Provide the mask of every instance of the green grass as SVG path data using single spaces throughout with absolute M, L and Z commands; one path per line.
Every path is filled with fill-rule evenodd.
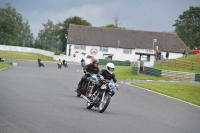
M 162 65 L 161 61 L 157 62 L 154 64 L 154 68 L 157 68 L 167 70 L 180 71 L 185 72 L 200 73 L 200 54 L 196 54 L 194 55 L 190 55 L 186 57 L 177 58 L 179 59 L 177 60 L 176 61 L 176 67 L 174 66 L 175 64 L 175 60 L 169 60 L 169 62 L 173 62 L 169 65 L 171 66 Z M 195 66 L 192 70 L 192 64 L 192 62 L 194 66 L 195 64 L 196 68 Z M 191 67 L 191 68 L 183 68 L 185 67 Z M 178 64 L 178 68 L 177 66 Z M 184 61 L 186 62 L 183 62 Z M 194 69 L 196 70 L 193 70 Z
M 134 85 L 151 90 L 164 94 L 180 99 L 197 105 L 200 106 L 200 85 L 188 84 L 167 83 L 159 82 L 153 82 L 149 83 L 131 83 Z
M 195 54 L 193 55 L 189 55 L 186 57 L 182 57 L 178 59 L 180 60 L 188 61 L 192 62 L 196 62 L 200 63 L 200 54 Z
M 169 78 L 165 78 L 153 76 L 143 74 L 135 75 L 137 74 L 132 74 L 132 67 L 130 66 L 116 66 L 115 69 L 115 74 L 118 80 L 119 79 L 123 80 L 127 79 L 131 79 L 144 80 L 169 80 Z
M 46 56 L 38 54 L 30 53 L 22 52 L 8 51 L 4 51 L 0 50 L 0 56 L 6 59 L 16 59 L 31 60 L 38 60 L 36 59 L 40 58 L 44 61 L 53 61 L 53 58 L 51 57 Z
M 168 66 L 161 65 L 161 62 L 160 61 L 155 63 L 153 68 L 155 68 L 167 70 L 177 71 L 186 72 L 196 73 L 200 73 L 200 70 L 194 70 L 182 68 L 178 67 Z
M 5 68 L 3 67 L 7 67 L 13 65 L 9 62 L 0 62 L 0 69 Z

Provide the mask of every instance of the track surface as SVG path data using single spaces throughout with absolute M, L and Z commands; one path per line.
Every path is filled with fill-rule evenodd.
M 188 104 L 180 101 L 176 100 L 154 93 L 128 85 L 119 83 L 120 88 L 111 99 L 111 102 L 107 109 L 103 114 L 99 113 L 95 107 L 90 110 L 86 109 L 86 102 L 81 98 L 76 97 L 76 93 L 74 91 L 82 75 L 82 73 L 76 71 L 83 69 L 79 66 L 81 65 L 69 64 L 69 68 L 57 69 L 56 63 L 52 63 L 44 62 L 45 66 L 44 68 L 39 68 L 36 61 L 23 61 L 17 60 L 17 67 L 9 67 L 0 71 L 0 133 L 104 133 L 182 133 L 200 133 L 200 108 Z

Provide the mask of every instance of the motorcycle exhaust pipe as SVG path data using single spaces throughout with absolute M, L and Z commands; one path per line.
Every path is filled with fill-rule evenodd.
M 83 99 L 90 103 L 92 102 L 85 96 L 83 96 Z

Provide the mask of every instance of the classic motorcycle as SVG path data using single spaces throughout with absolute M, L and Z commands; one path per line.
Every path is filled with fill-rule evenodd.
M 94 86 L 96 81 L 97 81 L 97 77 L 96 74 L 94 74 L 86 73 L 87 76 L 87 74 L 90 75 L 86 80 L 87 81 L 83 83 L 81 88 L 81 92 L 77 92 L 77 96 L 80 97 L 81 95 L 81 94 L 87 97 L 89 96 L 87 95 L 89 95 L 91 90 L 92 90 Z
M 81 66 L 84 67 L 85 67 L 85 62 L 81 62 Z
M 60 61 L 58 64 L 57 62 L 58 68 L 59 69 L 61 69 L 62 65 L 62 63 Z
M 67 66 L 68 68 L 67 62 L 65 60 L 62 65 L 66 68 Z
M 43 66 L 44 67 L 43 61 L 39 61 L 38 64 L 39 67 Z
M 94 107 L 98 107 L 98 109 L 99 113 L 103 113 L 106 109 L 108 106 L 110 102 L 111 98 L 113 92 L 112 92 L 117 86 L 112 82 L 108 80 L 102 80 L 101 83 L 102 81 L 101 87 L 97 89 L 95 93 L 92 95 L 90 99 L 89 100 L 87 96 L 83 96 L 83 99 L 87 101 L 86 106 L 87 109 L 91 109 L 94 105 Z

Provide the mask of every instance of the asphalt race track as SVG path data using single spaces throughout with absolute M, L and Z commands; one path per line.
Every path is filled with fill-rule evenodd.
M 119 83 L 120 88 L 111 99 L 111 102 L 107 109 L 103 114 L 98 112 L 96 108 L 92 108 L 91 110 L 85 109 L 86 102 L 81 98 L 76 97 L 76 93 L 74 91 L 82 75 L 82 73 L 76 71 L 82 69 L 80 65 L 72 64 L 68 64 L 69 68 L 58 69 L 56 63 L 44 62 L 45 67 L 39 68 L 37 65 L 37 61 L 27 61 L 17 60 L 17 67 L 9 67 L 0 71 L 0 133 L 200 133 L 200 108 L 183 102 L 138 88 L 124 84 Z

